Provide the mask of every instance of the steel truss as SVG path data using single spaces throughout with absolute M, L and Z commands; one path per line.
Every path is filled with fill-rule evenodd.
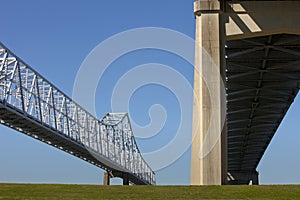
M 0 43 L 0 123 L 5 125 L 36 139 L 69 153 L 103 169 L 111 172 L 117 176 L 124 174 L 128 175 L 131 182 L 135 184 L 155 184 L 155 174 L 143 158 L 139 150 L 135 140 L 127 113 L 109 113 L 101 120 L 97 119 L 85 110 L 34 70 Z

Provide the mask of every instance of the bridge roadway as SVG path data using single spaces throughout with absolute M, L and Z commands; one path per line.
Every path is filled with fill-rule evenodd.
M 0 43 L 0 123 L 70 154 L 107 171 L 110 176 L 123 178 L 123 183 L 128 184 L 151 185 L 155 184 L 155 174 L 145 161 L 140 153 L 133 134 L 127 113 L 109 113 L 101 120 L 97 119 L 73 101 L 67 96 L 10 51 L 10 50 Z

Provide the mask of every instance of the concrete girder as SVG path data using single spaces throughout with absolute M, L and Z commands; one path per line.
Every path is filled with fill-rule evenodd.
M 236 40 L 249 38 L 270 35 L 286 33 L 287 34 L 293 34 L 300 35 L 300 21 L 294 19 L 300 19 L 300 2 L 298 1 L 228 1 L 226 5 L 226 9 L 224 14 L 229 17 L 229 23 L 226 24 L 226 32 L 227 40 Z

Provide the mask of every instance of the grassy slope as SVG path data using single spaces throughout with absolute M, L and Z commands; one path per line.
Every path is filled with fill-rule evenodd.
M 300 199 L 300 185 L 249 186 L 200 186 L 202 187 L 195 186 L 104 186 L 82 185 L 39 185 L 17 184 L 0 184 L 0 199 L 78 199 L 154 199 L 222 199 Z

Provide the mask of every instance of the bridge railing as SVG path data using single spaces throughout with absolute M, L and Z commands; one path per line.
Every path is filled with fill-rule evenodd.
M 44 125 L 51 128 L 75 141 L 80 145 L 84 145 L 87 149 L 100 154 L 124 169 L 124 172 L 129 172 L 151 184 L 155 184 L 155 175 L 149 166 L 142 157 L 138 148 L 133 134 L 127 113 L 109 113 L 101 120 L 97 119 L 71 99 L 11 52 L 0 43 L 0 99 L 2 103 L 11 105 L 15 109 L 27 116 L 32 118 L 38 121 Z

